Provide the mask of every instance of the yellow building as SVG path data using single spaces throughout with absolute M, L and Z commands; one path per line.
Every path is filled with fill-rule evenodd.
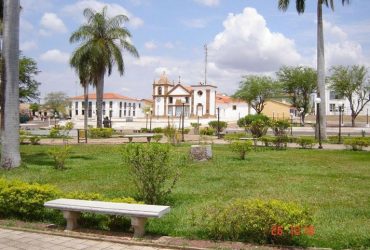
M 290 119 L 291 117 L 291 113 L 295 115 L 296 115 L 297 111 L 290 103 L 273 100 L 270 100 L 266 101 L 265 106 L 262 112 L 265 115 L 271 118 L 278 119 Z

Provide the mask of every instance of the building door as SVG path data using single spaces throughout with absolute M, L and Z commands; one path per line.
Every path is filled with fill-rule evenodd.
M 197 113 L 196 111 L 197 116 L 203 116 L 203 105 L 202 104 L 198 104 L 197 107 Z

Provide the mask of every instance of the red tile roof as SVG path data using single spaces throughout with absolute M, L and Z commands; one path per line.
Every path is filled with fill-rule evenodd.
M 239 99 L 235 99 L 229 96 L 228 96 L 221 94 L 216 94 L 216 103 L 222 103 L 226 104 L 231 103 L 236 103 L 245 102 Z
M 104 99 L 118 99 L 134 101 L 140 101 L 140 99 L 138 99 L 121 95 L 116 93 L 104 93 L 103 98 Z M 84 100 L 84 95 L 80 95 L 80 96 L 71 97 L 70 99 L 77 100 Z M 91 100 L 97 99 L 96 98 L 96 93 L 92 93 L 88 95 L 88 99 Z

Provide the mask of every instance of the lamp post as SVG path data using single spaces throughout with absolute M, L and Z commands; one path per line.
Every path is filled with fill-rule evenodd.
M 146 115 L 146 132 L 148 128 L 148 117 L 149 113 L 147 110 Z
M 111 107 L 110 106 L 109 113 L 109 128 L 112 128 L 112 112 L 113 112 Z
M 220 138 L 220 107 L 217 107 L 217 117 L 218 115 L 217 120 L 217 136 L 219 140 Z
M 54 112 L 54 127 L 56 127 L 56 124 L 57 112 Z
M 151 132 L 152 128 L 152 114 L 153 110 L 154 109 L 150 108 L 150 131 L 148 132 Z
M 342 113 L 343 109 L 342 111 L 343 103 L 341 102 L 338 103 L 339 117 L 339 127 L 338 138 L 338 142 L 340 145 L 342 141 L 341 136 L 342 119 Z
M 323 148 L 322 145 L 321 131 L 320 122 L 320 108 L 321 98 L 319 97 L 318 96 L 315 100 L 317 107 L 317 112 L 316 110 L 317 116 L 316 126 L 317 124 L 318 126 L 318 131 L 319 147 L 317 148 L 321 149 Z
M 183 98 L 181 99 L 182 107 L 182 142 L 186 141 L 184 139 L 184 124 L 185 112 L 184 114 L 185 110 L 185 104 L 186 100 Z
M 293 113 L 290 114 L 291 120 L 291 137 L 293 134 L 293 115 L 294 117 Z
M 367 108 L 366 122 L 367 120 L 366 125 L 366 127 L 369 127 L 369 113 Z

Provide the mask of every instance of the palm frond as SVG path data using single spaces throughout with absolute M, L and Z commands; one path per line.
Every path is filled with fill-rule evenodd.
M 288 9 L 289 5 L 289 0 L 279 0 L 278 5 L 278 9 L 284 12 Z

